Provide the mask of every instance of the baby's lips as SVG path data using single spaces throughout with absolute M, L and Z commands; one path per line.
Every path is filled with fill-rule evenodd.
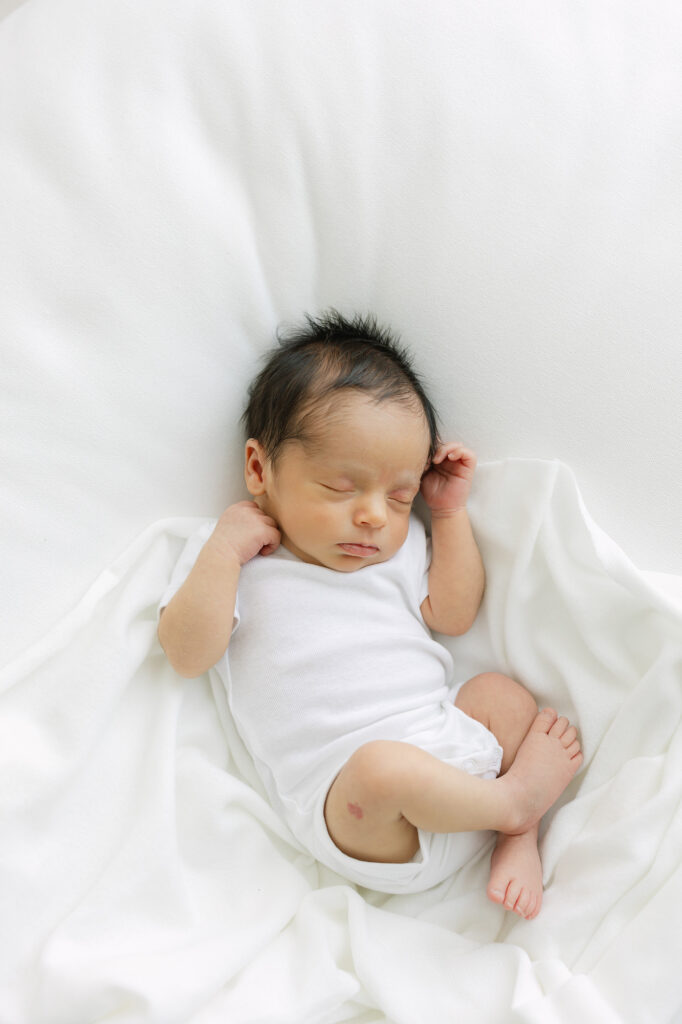
M 342 542 L 338 545 L 346 552 L 360 556 L 364 555 L 368 557 L 378 552 L 379 548 L 375 545 L 370 545 L 352 542 Z

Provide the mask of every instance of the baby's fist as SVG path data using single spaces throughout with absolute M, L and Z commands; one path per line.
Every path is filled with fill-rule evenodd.
M 241 567 L 257 554 L 269 555 L 280 545 L 281 535 L 274 520 L 260 509 L 255 502 L 247 500 L 229 506 L 221 516 L 209 541 L 213 547 L 226 557 L 236 557 Z
M 477 461 L 475 454 L 461 444 L 452 442 L 439 445 L 430 467 L 421 480 L 421 494 L 434 515 L 445 514 L 460 510 L 466 506 Z

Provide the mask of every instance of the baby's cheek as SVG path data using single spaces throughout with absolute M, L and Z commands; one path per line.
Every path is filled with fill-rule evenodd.
M 313 522 L 324 531 L 333 531 L 337 530 L 340 523 L 345 523 L 349 516 L 349 510 L 346 503 L 332 501 L 319 504 L 315 511 Z

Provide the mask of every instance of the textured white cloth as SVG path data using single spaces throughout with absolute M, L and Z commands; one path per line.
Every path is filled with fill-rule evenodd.
M 682 7 L 674 0 L 659 0 L 654 18 L 644 0 L 574 4 L 531 1 L 290 0 L 31 0 L 0 24 L 0 311 L 2 524 L 0 558 L 5 578 L 23 582 L 0 587 L 0 664 L 37 640 L 75 604 L 95 577 L 149 523 L 171 515 L 216 516 L 240 486 L 243 463 L 233 437 L 246 389 L 278 324 L 334 305 L 346 313 L 371 311 L 402 334 L 430 388 L 447 436 L 472 445 L 481 461 L 518 455 L 561 459 L 575 470 L 593 515 L 641 567 L 681 574 L 679 439 L 682 434 L 682 306 L 678 300 L 682 261 L 682 120 L 673 97 L 682 93 L 679 47 Z
M 682 613 L 658 594 L 586 516 L 570 471 L 558 463 L 512 461 L 479 465 L 469 510 L 488 572 L 484 605 L 469 634 L 445 641 L 464 677 L 495 667 L 517 677 L 544 702 L 567 712 L 580 726 L 586 765 L 543 824 L 544 905 L 538 919 L 524 923 L 487 900 L 488 848 L 451 878 L 422 894 L 388 896 L 356 888 L 303 852 L 274 811 L 232 724 L 222 686 L 175 676 L 156 640 L 157 605 L 187 538 L 201 521 L 178 519 L 156 522 L 102 574 L 72 613 L 0 676 L 0 1021 L 4 1024 L 65 1024 L 105 1020 L 123 1024 L 288 1024 L 466 1022 L 473 1024 L 570 1024 L 656 1024 L 675 1020 L 682 1003 L 679 969 L 679 922 L 682 903 Z
M 591 513 L 639 566 L 680 573 L 682 253 L 681 5 L 674 0 L 581 3 L 363 0 L 176 0 L 30 0 L 0 24 L 0 337 L 2 346 L 0 663 L 8 665 L 0 684 L 0 1015 L 1 1024 L 338 1024 L 574 1024 L 660 1024 L 680 1020 L 679 922 L 682 915 L 681 616 L 586 518 L 569 471 L 544 462 L 489 464 L 512 454 L 562 459 L 574 469 Z M 486 853 L 427 894 L 387 897 L 361 891 L 306 856 L 271 808 L 225 706 L 223 688 L 176 678 L 156 643 L 156 605 L 189 533 L 242 494 L 242 458 L 234 439 L 246 388 L 278 323 L 331 306 L 374 313 L 402 333 L 430 387 L 447 435 L 473 445 L 481 461 L 472 513 L 488 570 L 485 604 L 471 633 L 447 644 L 464 676 L 496 667 L 522 679 L 540 699 L 576 716 L 586 745 L 587 765 L 543 831 L 546 897 L 539 919 L 520 923 L 485 900 Z
M 273 805 L 306 849 L 353 881 L 386 892 L 420 891 L 439 882 L 459 868 L 479 850 L 489 836 L 436 836 L 420 831 L 420 852 L 410 865 L 371 863 L 344 856 L 329 839 L 324 820 L 324 802 L 331 783 L 347 760 L 364 743 L 379 739 L 409 742 L 471 774 L 495 778 L 503 752 L 489 730 L 453 705 L 453 659 L 445 647 L 433 639 L 419 609 L 427 594 L 430 545 L 422 522 L 412 514 L 406 541 L 391 559 L 347 574 L 304 562 L 281 546 L 270 556 L 253 558 L 241 571 L 231 644 L 214 669 L 226 690 L 231 715 Z M 215 523 L 209 521 L 189 539 L 159 606 L 163 608 L 186 578 Z

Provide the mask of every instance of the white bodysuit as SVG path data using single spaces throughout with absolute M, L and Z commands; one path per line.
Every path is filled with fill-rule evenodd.
M 472 774 L 492 778 L 499 772 L 502 751 L 492 733 L 454 706 L 451 654 L 432 638 L 419 609 L 428 592 L 429 543 L 422 522 L 412 515 L 407 540 L 390 560 L 347 573 L 304 562 L 281 546 L 269 557 L 257 556 L 242 568 L 229 650 L 214 667 L 226 688 L 229 706 L 236 728 L 254 762 L 272 804 L 304 846 L 321 861 L 356 883 L 385 892 L 421 891 L 448 876 L 473 855 L 489 837 L 487 833 L 432 834 L 419 831 L 420 851 L 407 865 L 359 861 L 340 852 L 329 837 L 324 820 L 324 802 L 331 783 L 351 754 L 362 744 L 379 738 L 409 742 Z M 159 605 L 163 608 L 185 579 L 216 522 L 209 522 L 190 537 Z

